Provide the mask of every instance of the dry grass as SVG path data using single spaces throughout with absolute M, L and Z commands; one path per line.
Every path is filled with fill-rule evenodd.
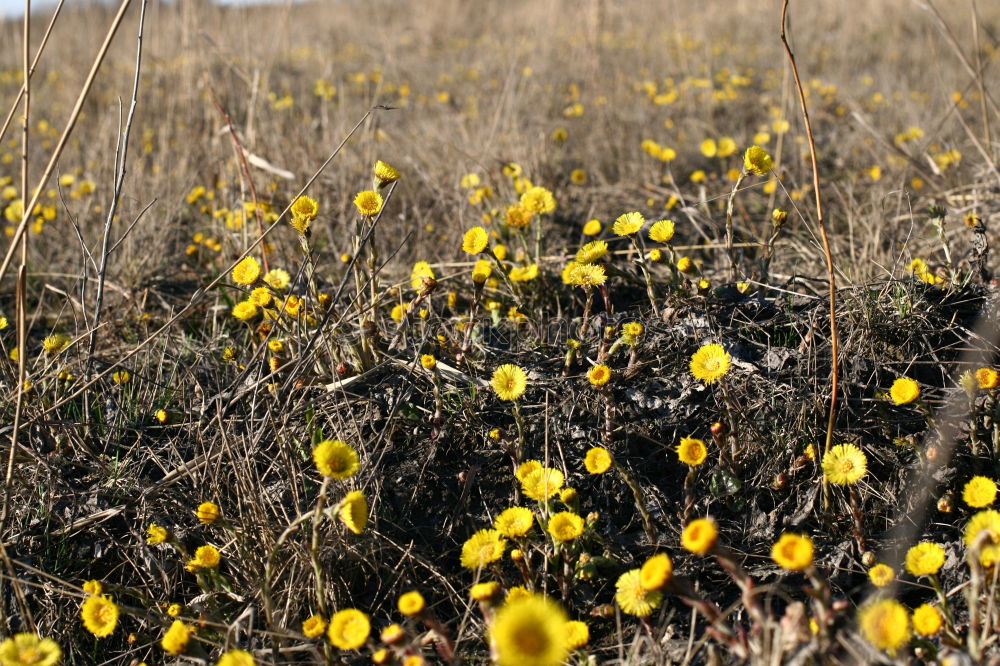
M 467 594 L 477 575 L 458 564 L 463 542 L 508 506 L 529 505 L 513 475 L 518 452 L 562 470 L 579 497 L 565 505 L 595 518 L 569 558 L 539 534 L 527 546 L 533 581 L 591 628 L 590 646 L 573 663 L 809 662 L 850 663 L 891 659 L 861 640 L 854 610 L 873 593 L 865 573 L 874 559 L 894 564 L 913 540 L 935 540 L 950 554 L 940 578 L 956 616 L 945 637 L 915 642 L 896 656 L 931 662 L 952 652 L 993 658 L 996 647 L 970 637 L 998 623 L 996 580 L 964 567 L 962 486 L 974 474 L 997 478 L 996 397 L 984 392 L 970 402 L 957 382 L 963 370 L 995 364 L 996 288 L 972 262 L 977 236 L 962 220 L 973 212 L 991 233 L 998 222 L 1000 111 L 978 92 L 997 88 L 1000 69 L 1000 6 L 979 2 L 977 34 L 967 4 L 941 9 L 962 57 L 932 10 L 909 0 L 792 3 L 791 39 L 809 96 L 840 300 L 842 392 L 835 441 L 857 443 L 868 456 L 868 474 L 858 486 L 824 495 L 821 465 L 805 453 L 824 439 L 830 368 L 823 258 L 815 228 L 808 149 L 779 33 L 779 8 L 740 0 L 702 2 L 318 2 L 236 9 L 182 0 L 148 6 L 141 76 L 123 194 L 111 232 L 104 300 L 93 359 L 88 358 L 105 216 L 112 204 L 116 141 L 132 89 L 139 6 L 130 9 L 57 170 L 75 179 L 42 198 L 56 216 L 28 234 L 26 396 L 7 496 L 11 511 L 0 535 L 0 637 L 31 630 L 60 642 L 66 663 L 162 663 L 167 604 L 182 604 L 180 618 L 200 627 L 185 656 L 212 664 L 226 648 L 248 649 L 261 664 L 367 662 L 403 591 L 420 589 L 432 611 L 406 624 L 411 652 L 454 663 L 489 661 L 482 609 Z M 227 225 L 225 214 L 258 197 L 280 214 L 345 138 L 345 145 L 307 190 L 321 205 L 309 239 L 315 287 L 297 234 L 282 217 L 264 239 L 268 266 L 286 269 L 312 323 L 280 317 L 268 331 L 236 321 L 229 310 L 246 296 L 227 271 L 244 253 L 264 260 L 258 234 L 277 218 Z M 105 7 L 67 8 L 32 81 L 30 183 L 46 163 L 113 13 Z M 610 232 L 615 217 L 632 210 L 676 221 L 675 251 L 692 258 L 710 287 L 683 280 L 666 264 L 650 266 L 657 304 L 652 311 L 634 251 Z M 540 277 L 528 283 L 488 285 L 485 298 L 501 304 L 493 314 L 483 309 L 461 246 L 463 231 L 480 223 L 500 231 L 513 264 L 539 263 Z M 660 609 L 640 623 L 614 605 L 615 580 L 657 551 L 671 554 L 677 579 Z M 597 291 L 583 331 L 584 291 L 560 283 L 560 270 L 584 242 L 583 224 L 597 218 L 611 247 L 607 301 Z M 559 201 L 537 237 L 511 234 L 502 219 L 519 194 L 501 168 L 512 161 Z M 302 636 L 303 619 L 349 606 L 372 616 L 369 648 L 351 653 Z M 807 577 L 783 572 L 769 557 L 771 544 L 785 531 L 808 533 L 815 543 L 819 604 L 796 619 Z M 735 256 L 746 294 L 730 282 L 724 223 L 735 168 L 762 131 L 781 181 L 749 176 L 734 197 Z M 97 640 L 80 623 L 82 584 L 97 579 L 123 610 L 114 634 Z M 373 233 L 359 233 L 354 195 L 369 188 L 376 159 L 401 170 Z M 323 482 L 310 453 L 323 439 L 344 439 L 360 453 L 360 472 L 348 481 Z M 678 536 L 690 518 L 713 515 L 727 549 L 717 561 L 683 551 Z M 734 364 L 721 385 L 704 386 L 688 372 L 691 353 L 708 341 L 724 344 Z M 349 490 L 363 491 L 372 510 L 362 535 L 315 516 Z M 502 362 L 527 369 L 529 386 L 516 415 L 485 383 Z M 0 360 L 2 459 L 7 462 L 18 385 L 17 362 Z M 16 346 L 14 263 L 0 285 L 3 360 Z M 209 542 L 223 551 L 219 576 L 186 572 L 184 555 Z M 673 449 L 685 435 L 708 441 L 709 460 L 689 476 Z M 895 406 L 882 394 L 902 375 L 921 383 L 923 407 Z M 0 176 L 19 184 L 19 132 L 13 126 L 0 145 Z M 0 99 L 17 95 L 20 47 L 0 53 Z M 582 456 L 596 444 L 609 448 L 625 473 L 586 474 Z M 911 607 L 934 598 L 930 586 L 898 569 L 898 597 Z M 618 334 L 603 330 L 627 321 L 645 324 L 639 347 L 608 352 Z M 788 210 L 765 278 L 760 262 L 774 207 Z M 421 298 L 408 279 L 415 260 L 431 263 L 437 285 Z M 701 141 L 731 137 L 739 150 L 727 159 L 704 157 Z M 696 596 L 685 579 L 723 613 L 715 625 L 689 609 Z M 511 586 L 525 582 L 510 559 L 481 575 Z M 220 505 L 224 523 L 202 526 L 193 512 L 205 500 Z M 169 527 L 179 547 L 145 544 L 150 523 Z M 596 362 L 613 367 L 611 384 L 598 391 L 584 376 Z M 918 257 L 943 279 L 937 286 L 914 278 L 908 268 Z M 75 341 L 58 355 L 44 353 L 42 340 L 59 331 Z M 462 177 L 474 172 L 493 197 L 474 203 Z M 944 245 L 928 220 L 931 205 L 947 209 Z M 677 151 L 669 163 L 648 154 L 645 140 Z M 4 44 L 20 45 L 20 23 L 2 25 Z M 809 614 L 830 619 L 815 638 L 805 629 Z M 411 316 L 394 322 L 392 306 L 413 301 Z M 421 353 L 438 357 L 437 375 L 420 367 Z M 751 575 L 761 594 L 740 590 Z M 256 161 L 246 176 L 239 152 Z M 36 45 L 46 20 L 34 19 Z

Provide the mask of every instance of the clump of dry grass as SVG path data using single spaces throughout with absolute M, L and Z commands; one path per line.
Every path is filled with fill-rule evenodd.
M 959 652 L 981 661 L 996 651 L 988 637 L 997 620 L 993 532 L 966 534 L 966 524 L 990 524 L 987 480 L 963 493 L 971 477 L 996 478 L 996 292 L 987 248 L 996 216 L 996 104 L 988 94 L 1000 54 L 995 7 L 979 7 L 975 23 L 899 1 L 792 8 L 792 37 L 814 126 L 837 289 L 841 376 L 833 443 L 850 445 L 852 471 L 823 466 L 832 353 L 808 151 L 774 13 L 748 3 L 486 3 L 437 0 L 417 16 L 388 2 L 221 8 L 197 2 L 149 5 L 120 200 L 113 195 L 136 63 L 137 10 L 129 11 L 28 228 L 27 276 L 19 297 L 9 270 L 0 293 L 4 437 L 17 433 L 2 528 L 0 638 L 27 632 L 53 638 L 68 661 L 161 660 L 165 653 L 210 663 L 244 649 L 259 663 L 519 661 L 518 617 L 551 649 L 538 663 L 652 663 L 936 659 Z M 113 13 L 98 6 L 65 10 L 30 85 L 29 180 L 42 172 L 84 82 L 83 61 L 96 51 Z M 0 153 L 8 238 L 21 220 L 17 136 L 9 131 Z M 917 540 L 941 544 L 949 558 L 932 574 L 906 573 L 902 558 Z M 14 51 L 0 55 L 0 93 L 15 99 L 21 66 Z M 868 574 L 878 562 L 895 568 L 896 589 L 872 588 Z M 91 607 L 81 620 L 81 602 L 103 595 L 118 605 L 116 622 Z M 889 390 L 900 377 L 917 381 L 919 399 Z M 755 143 L 774 159 L 744 164 L 743 150 Z M 692 354 L 705 345 L 713 365 L 692 369 Z M 20 24 L 8 23 L 8 43 L 19 43 Z

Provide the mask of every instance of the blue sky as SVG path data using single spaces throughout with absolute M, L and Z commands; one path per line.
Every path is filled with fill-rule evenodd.
M 0 0 L 0 12 L 4 17 L 21 16 L 24 5 L 24 0 Z M 215 0 L 221 4 L 229 4 L 233 5 L 258 3 L 265 0 Z M 41 8 L 55 5 L 58 0 L 32 0 L 32 8 Z M 84 2 L 89 2 L 93 0 L 66 0 L 66 5 L 77 4 Z

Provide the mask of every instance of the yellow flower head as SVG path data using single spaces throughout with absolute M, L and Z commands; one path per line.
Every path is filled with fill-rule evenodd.
M 624 613 L 639 617 L 647 617 L 659 606 L 662 600 L 662 593 L 658 590 L 648 590 L 642 586 L 640 569 L 633 569 L 620 575 L 616 583 L 615 600 Z
M 907 378 L 899 378 L 895 380 L 890 389 L 890 396 L 893 402 L 897 405 L 905 405 L 914 402 L 920 395 L 920 389 L 918 384 L 914 380 Z
M 484 284 L 489 278 L 492 273 L 492 265 L 488 260 L 482 259 L 475 262 L 472 271 L 472 279 L 475 284 L 480 285 Z
M 935 575 L 944 564 L 945 553 L 942 547 L 936 543 L 922 542 L 911 547 L 906 553 L 905 564 L 907 571 L 913 576 L 924 576 Z
M 965 485 L 963 491 L 963 501 L 972 508 L 983 508 L 990 505 L 995 501 L 997 493 L 997 487 L 996 483 L 987 477 L 979 476 L 974 476 Z
M 169 539 L 170 533 L 166 528 L 152 523 L 147 530 L 147 537 L 146 541 L 148 545 L 157 545 L 165 542 Z
M 576 261 L 581 264 L 592 264 L 605 256 L 609 250 L 606 242 L 597 239 L 586 244 L 578 250 L 576 257 Z
M 488 244 L 488 233 L 484 227 L 478 226 L 467 230 L 463 237 L 462 248 L 465 253 L 472 255 L 476 255 L 484 251 Z
M 584 466 L 590 474 L 602 474 L 608 470 L 612 463 L 612 457 L 610 453 L 607 449 L 600 447 L 595 447 L 588 450 L 584 459 Z
M 707 448 L 702 440 L 690 437 L 683 437 L 678 445 L 675 449 L 681 462 L 693 467 L 701 465 L 705 460 L 707 456 Z
M 524 228 L 530 223 L 534 215 L 534 213 L 521 204 L 514 204 L 507 207 L 504 219 L 507 226 L 514 228 Z
M 506 548 L 507 542 L 497 530 L 482 529 L 478 531 L 463 544 L 460 559 L 463 567 L 474 570 L 478 569 L 501 558 Z
M 972 516 L 965 529 L 964 538 L 966 546 L 972 547 L 983 532 L 987 533 L 988 537 L 985 541 L 985 545 L 995 545 L 1000 544 L 1000 513 L 995 510 L 985 510 L 979 512 Z
M 214 523 L 218 518 L 220 514 L 220 510 L 218 506 L 211 502 L 205 502 L 200 504 L 195 512 L 196 517 L 202 524 L 209 525 Z
M 216 666 L 255 666 L 255 662 L 251 654 L 243 650 L 235 649 L 225 652 L 216 663 Z
M 885 599 L 877 601 L 870 602 L 858 610 L 858 621 L 862 634 L 866 640 L 876 648 L 892 654 L 909 642 L 910 636 L 909 614 L 904 606 L 893 599 Z
M 233 317 L 241 321 L 248 322 L 256 318 L 259 312 L 257 304 L 252 300 L 245 300 L 234 305 L 231 312 Z
M 299 218 L 304 221 L 307 225 L 317 216 L 319 208 L 317 201 L 307 196 L 301 196 L 293 202 L 290 212 L 294 218 Z
M 161 641 L 161 646 L 169 655 L 176 656 L 182 654 L 186 649 L 192 633 L 192 629 L 179 620 L 175 620 L 165 633 Z
M 658 590 L 669 581 L 672 576 L 673 570 L 672 562 L 669 556 L 665 553 L 660 553 L 649 558 L 640 569 L 639 582 L 640 586 L 646 590 Z
M 877 564 L 869 570 L 868 575 L 871 582 L 877 587 L 884 587 L 895 581 L 895 572 L 892 567 L 884 564 Z
M 645 223 L 645 219 L 640 212 L 628 212 L 618 217 L 613 224 L 612 228 L 614 233 L 619 236 L 629 236 L 639 231 Z
M 560 491 L 564 482 L 564 474 L 557 469 L 541 467 L 525 475 L 522 479 L 522 490 L 528 498 L 538 501 L 545 501 Z
M 583 234 L 586 236 L 593 236 L 597 235 L 601 232 L 602 228 L 602 224 L 599 220 L 593 219 L 585 223 L 583 229 Z
M 195 550 L 195 556 L 188 564 L 188 570 L 197 572 L 200 569 L 212 569 L 217 567 L 221 560 L 221 554 L 214 546 L 208 545 L 204 545 Z
M 366 526 L 368 518 L 368 505 L 366 499 L 361 491 L 352 491 L 346 495 L 339 505 L 338 515 L 343 524 L 354 534 L 361 534 Z
M 356 474 L 359 468 L 359 460 L 357 452 L 347 444 L 339 440 L 327 440 L 319 443 L 313 450 L 313 459 L 320 473 L 324 476 L 340 480 L 346 479 Z
M 425 607 L 425 600 L 419 591 L 413 590 L 400 596 L 397 603 L 398 610 L 405 616 L 410 617 L 418 615 L 422 613 Z
M 531 264 L 524 267 L 516 267 L 511 269 L 508 276 L 512 282 L 525 282 L 533 280 L 538 276 L 538 264 Z
M 701 346 L 692 356 L 690 364 L 690 370 L 694 378 L 707 384 L 712 384 L 727 373 L 730 365 L 730 357 L 721 345 L 715 344 Z
M 744 156 L 744 170 L 746 173 L 760 176 L 767 175 L 771 170 L 773 162 L 771 157 L 764 149 L 757 145 L 754 145 L 746 149 Z
M 587 289 L 604 284 L 607 278 L 606 271 L 603 265 L 591 264 L 583 264 L 575 262 L 570 262 L 564 278 L 565 283 L 581 287 Z
M 429 354 L 425 354 L 420 357 L 420 362 L 422 367 L 428 370 L 432 370 L 436 368 L 437 363 L 436 359 L 433 355 Z
M 976 370 L 975 375 L 978 384 L 978 388 L 982 390 L 991 390 L 996 388 L 1000 383 L 1000 374 L 992 368 L 984 367 Z
M 649 239 L 655 242 L 667 243 L 672 240 L 675 230 L 674 222 L 670 220 L 661 220 L 654 223 L 649 230 Z
M 680 257 L 676 263 L 676 267 L 679 272 L 683 274 L 687 274 L 692 273 L 695 267 L 693 261 L 688 257 Z
M 291 281 L 291 277 L 288 272 L 282 269 L 272 269 L 265 274 L 263 278 L 264 282 L 277 291 L 281 291 L 287 289 Z
M 931 637 L 939 633 L 943 623 L 943 619 L 940 611 L 935 607 L 925 603 L 915 609 L 912 615 L 912 621 L 914 632 L 922 636 Z
M 527 475 L 543 467 L 541 462 L 537 460 L 529 460 L 521 463 L 515 471 L 515 476 L 518 480 L 523 482 Z
M 584 622 L 578 621 L 568 621 L 564 627 L 565 637 L 567 648 L 573 650 L 583 647 L 589 642 L 589 628 Z
M 711 158 L 715 157 L 718 151 L 717 145 L 714 139 L 709 138 L 702 141 L 700 145 L 700 152 L 707 158 Z
M 822 462 L 822 467 L 824 474 L 830 483 L 837 485 L 852 485 L 860 480 L 867 471 L 867 460 L 865 455 L 855 444 L 842 444 L 831 447 L 824 456 Z
M 367 640 L 370 633 L 370 622 L 368 616 L 359 610 L 352 608 L 348 608 L 337 612 L 330 619 L 327 635 L 331 643 L 340 650 L 356 650 L 362 647 Z
M 419 291 L 423 288 L 426 281 L 435 279 L 435 275 L 430 265 L 424 261 L 417 261 L 414 265 L 411 271 L 411 286 L 414 291 Z
M 495 646 L 498 666 L 558 666 L 564 662 L 569 652 L 566 637 L 567 616 L 559 605 L 540 594 L 530 593 L 509 602 L 498 611 L 489 629 L 490 642 Z
M 550 519 L 548 525 L 548 532 L 556 541 L 561 542 L 570 541 L 582 535 L 584 524 L 583 518 L 576 514 L 568 511 L 564 511 L 554 514 Z
M 532 528 L 534 524 L 534 515 L 530 509 L 523 507 L 512 507 L 505 510 L 498 515 L 494 522 L 494 528 L 504 536 L 512 538 L 525 536 Z
M 323 634 L 327 625 L 326 621 L 321 615 L 314 615 L 302 622 L 302 633 L 308 638 L 315 638 Z
M 273 300 L 273 296 L 269 288 L 264 286 L 252 289 L 248 300 L 254 304 L 261 307 L 265 307 L 271 304 Z
M 552 193 L 544 187 L 536 186 L 530 188 L 521 195 L 520 201 L 520 205 L 529 211 L 536 214 L 550 214 L 556 211 L 557 205 L 556 201 Z
M 101 582 L 97 580 L 89 580 L 83 584 L 82 588 L 87 595 L 94 596 L 100 596 L 103 590 L 103 586 Z
M 373 169 L 373 174 L 378 188 L 382 188 L 391 183 L 397 181 L 400 177 L 400 172 L 389 164 L 377 159 Z
M 43 341 L 43 350 L 50 355 L 54 355 L 64 351 L 71 341 L 69 336 L 60 333 L 48 336 Z
M 716 543 L 718 535 L 717 527 L 714 521 L 710 518 L 702 518 L 690 522 L 684 529 L 681 536 L 681 544 L 687 550 L 695 554 L 705 555 L 713 549 Z
M 612 374 L 611 369 L 605 365 L 596 365 L 589 370 L 587 374 L 588 380 L 591 385 L 599 387 L 605 385 L 610 381 Z
M 801 571 L 807 569 L 812 565 L 814 552 L 813 544 L 808 536 L 789 533 L 784 533 L 773 546 L 771 555 L 773 560 L 782 568 L 789 571 Z
M 60 662 L 62 655 L 61 649 L 56 642 L 48 638 L 43 638 L 31 633 L 21 633 L 0 642 L 0 664 L 14 666 L 55 666 Z
M 381 211 L 383 204 L 383 198 L 378 192 L 372 191 L 363 191 L 358 193 L 354 199 L 354 204 L 361 215 L 367 217 L 374 217 Z
M 261 269 L 260 265 L 255 258 L 248 256 L 236 264 L 231 273 L 231 277 L 236 284 L 243 286 L 250 286 L 258 280 L 261 274 Z
M 470 595 L 472 599 L 482 602 L 488 601 L 496 597 L 500 591 L 500 587 L 498 583 L 493 580 L 473 585 L 470 590 Z
M 84 626 L 89 632 L 98 637 L 105 637 L 111 634 L 116 627 L 119 615 L 118 606 L 109 598 L 105 596 L 88 596 L 83 603 L 80 611 Z
M 644 332 L 644 326 L 639 322 L 628 322 L 622 325 L 622 334 L 634 337 L 640 337 Z
M 527 376 L 524 370 L 518 366 L 513 364 L 503 364 L 494 371 L 491 381 L 491 385 L 501 400 L 510 401 L 516 400 L 522 396 L 527 386 Z

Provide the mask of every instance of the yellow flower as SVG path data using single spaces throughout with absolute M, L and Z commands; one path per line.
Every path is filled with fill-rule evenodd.
M 521 206 L 532 213 L 539 214 L 551 214 L 556 210 L 557 206 L 556 200 L 551 192 L 544 187 L 536 186 L 530 188 L 521 195 L 520 202 Z
M 308 638 L 315 638 L 323 634 L 327 625 L 326 621 L 321 615 L 314 615 L 302 622 L 302 633 Z
M 88 596 L 83 603 L 80 611 L 84 626 L 89 632 L 98 637 L 105 637 L 111 634 L 116 627 L 119 615 L 119 608 L 108 596 Z
M 489 278 L 492 272 L 492 265 L 488 260 L 482 259 L 475 262 L 472 271 L 472 279 L 474 283 L 480 285 L 486 282 Z
M 530 264 L 529 266 L 523 267 L 516 267 L 510 270 L 509 277 L 512 282 L 526 282 L 535 279 L 538 275 L 538 264 Z
M 320 473 L 324 476 L 340 480 L 346 479 L 356 474 L 359 468 L 359 460 L 357 452 L 347 444 L 339 440 L 326 440 L 319 443 L 313 450 L 313 459 Z
M 389 164 L 377 159 L 373 169 L 373 174 L 379 189 L 391 183 L 397 181 L 400 177 L 400 172 Z
M 891 654 L 908 643 L 910 637 L 909 614 L 903 605 L 892 599 L 885 599 L 877 601 L 870 602 L 858 610 L 858 621 L 864 638 L 875 647 Z
M 594 236 L 600 233 L 602 229 L 602 225 L 600 221 L 595 219 L 592 219 L 585 223 L 583 230 L 583 234 L 586 236 Z
M 507 543 L 499 531 L 483 529 L 478 531 L 463 544 L 460 560 L 463 567 L 474 570 L 478 569 L 501 558 L 505 550 Z
M 171 604 L 167 607 L 166 611 L 167 615 L 172 617 L 176 617 L 181 614 L 182 608 L 181 604 Z
M 582 264 L 575 262 L 570 262 L 568 269 L 564 278 L 565 283 L 582 287 L 587 289 L 604 284 L 607 278 L 606 272 L 604 266 L 593 264 Z
M 814 552 L 813 544 L 808 536 L 789 533 L 784 533 L 773 546 L 771 556 L 774 561 L 782 568 L 789 571 L 801 571 L 807 569 L 812 565 Z
M 709 138 L 702 141 L 700 145 L 700 152 L 707 158 L 711 158 L 715 157 L 718 151 L 717 145 L 714 139 Z
M 258 313 L 258 307 L 254 301 L 250 300 L 245 300 L 236 304 L 231 310 L 233 317 L 241 321 L 247 322 L 257 317 Z
M 165 542 L 169 539 L 170 533 L 166 528 L 152 523 L 147 530 L 147 536 L 146 543 L 149 545 L 157 545 Z
M 60 353 L 70 344 L 71 340 L 69 336 L 60 333 L 58 334 L 51 335 L 45 338 L 42 343 L 44 351 L 48 354 L 53 355 Z
M 658 590 L 669 581 L 672 576 L 673 570 L 672 561 L 666 553 L 660 553 L 649 558 L 640 569 L 639 582 L 640 586 L 646 590 Z
M 402 641 L 406 635 L 404 628 L 398 624 L 392 624 L 383 629 L 378 639 L 383 643 L 389 645 L 393 645 Z
M 507 258 L 508 252 L 507 246 L 500 244 L 493 246 L 492 252 L 495 258 L 501 261 L 503 261 Z
M 615 599 L 622 611 L 628 614 L 639 617 L 647 617 L 659 606 L 662 600 L 662 593 L 657 590 L 648 590 L 641 585 L 641 569 L 633 569 L 620 575 L 616 583 Z
M 893 402 L 897 405 L 904 405 L 914 402 L 920 395 L 920 389 L 918 384 L 914 380 L 907 378 L 900 378 L 895 380 L 890 389 L 890 396 Z
M 462 248 L 465 253 L 472 255 L 476 255 L 484 251 L 488 244 L 488 233 L 484 227 L 478 226 L 467 230 L 463 237 Z
M 370 622 L 368 616 L 359 610 L 351 608 L 338 611 L 331 617 L 328 629 L 328 638 L 335 647 L 342 650 L 356 650 L 362 647 L 367 640 L 370 633 Z
M 201 523 L 207 525 L 213 524 L 218 518 L 220 514 L 220 510 L 218 506 L 211 502 L 205 502 L 199 505 L 195 513 L 196 516 Z
M 764 176 L 768 174 L 772 167 L 773 162 L 771 156 L 763 149 L 757 145 L 753 145 L 745 150 L 744 161 L 744 171 L 749 174 Z
M 569 652 L 566 637 L 567 616 L 559 605 L 540 594 L 529 593 L 509 602 L 498 611 L 489 629 L 490 642 L 496 647 L 497 663 L 501 666 L 558 666 L 564 662 Z
M 255 662 L 251 654 L 243 650 L 235 649 L 224 653 L 216 663 L 216 666 L 254 666 Z
M 522 479 L 522 490 L 528 498 L 538 501 L 545 501 L 561 490 L 564 482 L 564 474 L 557 469 L 541 467 L 525 475 Z
M 649 239 L 655 242 L 667 243 L 672 240 L 675 230 L 674 222 L 670 220 L 661 220 L 654 223 L 649 230 Z
M 282 269 L 272 269 L 265 274 L 263 278 L 264 282 L 274 289 L 280 291 L 287 289 L 291 281 L 291 278 L 288 272 Z
M 530 509 L 523 507 L 512 507 L 505 510 L 498 515 L 494 522 L 494 528 L 504 536 L 512 538 L 524 536 L 530 531 L 534 524 L 534 515 Z
M 435 280 L 435 275 L 430 265 L 424 261 L 417 261 L 414 265 L 411 271 L 411 286 L 413 290 L 420 291 L 428 280 Z
M 860 480 L 867 471 L 867 460 L 865 455 L 855 444 L 840 444 L 832 447 L 824 456 L 822 462 L 822 467 L 824 474 L 830 483 L 837 485 L 852 485 Z
M 980 390 L 991 390 L 997 387 L 1000 382 L 1000 375 L 993 368 L 984 367 L 976 370 L 975 375 Z
M 221 560 L 221 553 L 213 546 L 207 544 L 196 549 L 194 558 L 190 560 L 187 567 L 189 571 L 195 572 L 201 568 L 211 569 L 216 568 L 219 564 Z
M 527 475 L 535 471 L 543 468 L 542 463 L 537 460 L 529 460 L 520 464 L 515 471 L 515 476 L 518 480 L 523 482 Z
M 236 284 L 243 286 L 247 286 L 251 285 L 258 280 L 261 274 L 261 269 L 260 265 L 255 258 L 248 256 L 236 264 L 232 270 L 231 277 Z
M 717 540 L 718 532 L 715 522 L 710 518 L 702 518 L 690 522 L 684 529 L 681 536 L 681 543 L 684 548 L 690 552 L 702 555 L 709 553 L 714 547 Z
M 505 221 L 506 225 L 515 228 L 525 228 L 530 222 L 535 214 L 520 204 L 514 204 L 506 208 L 505 215 Z
M 588 450 L 585 456 L 584 461 L 585 467 L 590 474 L 601 474 L 607 471 L 610 467 L 612 463 L 612 457 L 610 453 L 607 449 L 600 447 L 595 447 Z
M 102 583 L 97 580 L 89 580 L 84 583 L 82 587 L 83 591 L 88 595 L 93 596 L 101 596 L 103 589 Z
M 503 364 L 494 371 L 491 381 L 491 385 L 501 400 L 510 401 L 516 400 L 522 396 L 527 386 L 527 376 L 524 370 L 518 366 L 513 364 Z
M 319 208 L 317 201 L 307 196 L 299 196 L 293 203 L 290 211 L 293 217 L 300 218 L 306 221 L 312 221 L 317 216 Z
M 571 171 L 570 176 L 570 181 L 574 184 L 579 185 L 586 184 L 588 177 L 587 172 L 583 169 L 578 168 Z
M 354 199 L 354 204 L 361 215 L 368 217 L 374 217 L 381 211 L 383 204 L 383 199 L 381 195 L 374 191 L 363 191 L 358 193 Z
M 681 462 L 693 467 L 701 465 L 707 457 L 707 448 L 702 440 L 689 437 L 683 437 L 678 445 L 675 449 Z
M 936 607 L 925 603 L 915 609 L 912 615 L 912 621 L 914 632 L 922 636 L 929 637 L 936 635 L 940 630 L 943 623 L 943 619 L 941 613 Z
M 269 288 L 264 286 L 252 289 L 248 300 L 255 305 L 262 307 L 265 307 L 271 304 L 273 300 L 273 296 Z
M 4 666 L 54 666 L 60 662 L 62 654 L 60 647 L 56 642 L 48 638 L 42 638 L 32 633 L 21 633 L 0 642 L 0 663 Z
M 726 158 L 731 156 L 737 152 L 738 147 L 734 139 L 730 137 L 724 137 L 719 140 L 718 145 L 717 156 L 720 158 Z
M 689 257 L 682 257 L 677 260 L 676 265 L 677 270 L 681 273 L 687 274 L 691 273 L 694 269 L 694 264 Z
M 397 603 L 397 607 L 402 614 L 408 617 L 419 615 L 425 609 L 425 600 L 418 591 L 414 590 L 401 595 Z
M 870 569 L 868 573 L 869 578 L 873 585 L 880 588 L 888 585 L 895 580 L 895 572 L 892 567 L 884 564 L 877 564 Z
M 698 380 L 711 385 L 727 373 L 730 365 L 730 357 L 721 345 L 715 344 L 709 344 L 701 347 L 692 355 L 690 365 L 691 374 Z
M 629 236 L 639 231 L 645 223 L 645 219 L 640 212 L 629 212 L 618 217 L 615 221 L 612 228 L 615 234 L 619 236 Z
M 578 250 L 575 258 L 577 263 L 584 264 L 591 264 L 604 257 L 608 251 L 608 247 L 606 242 L 597 239 L 586 244 Z
M 366 526 L 368 518 L 368 505 L 366 499 L 361 491 L 352 491 L 346 495 L 340 504 L 338 511 L 339 518 L 349 530 L 355 534 L 361 534 Z
M 965 529 L 964 536 L 965 544 L 969 547 L 973 546 L 982 532 L 986 531 L 990 537 L 984 541 L 988 545 L 995 545 L 1000 543 L 1000 512 L 993 510 L 986 510 L 976 513 L 969 521 Z
M 639 322 L 628 322 L 622 325 L 622 333 L 629 336 L 638 337 L 644 333 L 644 326 Z
M 995 501 L 997 493 L 997 488 L 996 483 L 987 477 L 979 476 L 974 476 L 965 485 L 963 491 L 963 501 L 972 508 L 983 508 L 990 505 Z
M 591 385 L 599 387 L 607 384 L 610 380 L 612 373 L 611 369 L 605 365 L 596 365 L 589 370 L 587 374 L 588 380 Z
M 567 648 L 571 650 L 577 649 L 586 645 L 589 641 L 589 628 L 584 622 L 578 621 L 569 621 L 564 626 L 564 631 Z
M 500 587 L 498 583 L 493 580 L 473 585 L 470 589 L 470 594 L 471 598 L 477 601 L 484 602 L 494 598 L 500 592 Z
M 563 511 L 555 514 L 550 518 L 547 528 L 550 535 L 558 542 L 564 542 L 572 540 L 580 536 L 583 532 L 584 522 L 583 518 L 573 512 Z
M 191 636 L 192 630 L 180 620 L 175 620 L 165 633 L 161 641 L 161 647 L 169 654 L 175 656 L 182 654 L 186 649 Z
M 911 547 L 906 553 L 905 564 L 907 571 L 914 576 L 924 576 L 935 575 L 943 565 L 945 558 L 945 552 L 940 545 L 930 542 L 922 542 Z
M 436 368 L 437 362 L 434 356 L 429 354 L 425 354 L 420 357 L 420 362 L 422 367 L 428 370 L 432 370 Z

